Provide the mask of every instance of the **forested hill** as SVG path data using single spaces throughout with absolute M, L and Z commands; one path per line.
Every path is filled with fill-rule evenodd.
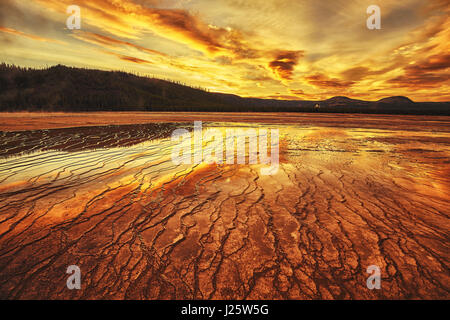
M 413 102 L 405 97 L 390 97 L 374 102 L 350 99 L 345 97 L 336 97 L 322 101 L 277 100 L 269 99 L 244 98 L 234 95 L 215 93 L 164 80 L 139 76 L 119 71 L 105 71 L 75 68 L 59 65 L 44 69 L 31 69 L 8 65 L 3 63 L 0 67 L 0 111 L 64 111 L 69 112 L 90 111 L 211 111 L 244 112 L 248 111 L 263 112 L 333 112 L 368 113 L 421 114 L 443 114 L 450 115 L 450 103 L 423 103 Z

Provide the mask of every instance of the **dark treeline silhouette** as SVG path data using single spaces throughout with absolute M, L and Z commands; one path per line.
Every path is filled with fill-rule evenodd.
M 233 112 L 315 112 L 360 113 L 423 114 L 450 115 L 450 103 L 413 102 L 405 97 L 391 97 L 372 102 L 339 97 L 335 97 L 324 101 L 308 101 L 243 98 L 235 95 L 216 93 L 170 81 L 140 76 L 120 71 L 105 71 L 68 67 L 59 65 L 43 69 L 24 68 L 3 63 L 0 66 L 0 111 L 54 111 L 71 112 L 94 111 L 172 111 Z

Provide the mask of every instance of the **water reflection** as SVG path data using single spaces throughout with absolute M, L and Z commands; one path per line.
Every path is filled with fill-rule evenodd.
M 73 298 L 196 299 L 369 298 L 448 298 L 449 280 L 448 220 L 450 132 L 412 131 L 313 126 L 209 122 L 202 129 L 215 128 L 222 132 L 232 128 L 279 129 L 280 166 L 276 174 L 265 176 L 260 174 L 261 163 L 229 164 L 223 163 L 177 164 L 172 161 L 172 152 L 176 144 L 170 137 L 175 128 L 193 129 L 188 123 L 113 127 L 109 133 L 103 128 L 49 130 L 38 133 L 12 133 L 1 142 L 6 146 L 0 163 L 0 298 Z M 71 264 L 79 265 L 83 273 L 83 290 L 78 292 L 64 290 L 65 268 Z M 382 290 L 367 291 L 365 268 L 369 265 L 380 265 L 384 281 Z M 204 141 L 202 151 L 217 147 L 210 141 Z

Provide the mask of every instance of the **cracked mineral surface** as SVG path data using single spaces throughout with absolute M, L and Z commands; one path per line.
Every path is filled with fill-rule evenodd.
M 217 120 L 204 123 L 204 128 L 247 128 L 280 129 L 280 165 L 277 174 L 265 176 L 260 174 L 261 164 L 174 164 L 171 158 L 172 142 L 171 133 L 177 128 L 191 128 L 194 123 L 156 123 L 0 132 L 0 298 L 5 299 L 431 299 L 450 299 L 449 246 L 450 216 L 450 120 L 444 117 L 352 116 L 346 123 L 342 115 L 306 116 L 301 115 L 260 122 Z M 75 264 L 81 269 L 81 290 L 68 290 L 66 268 Z M 381 290 L 368 290 L 366 268 L 375 264 L 381 269 Z

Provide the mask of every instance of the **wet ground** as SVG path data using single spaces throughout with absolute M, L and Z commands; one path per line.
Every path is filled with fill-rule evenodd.
M 0 298 L 7 299 L 312 299 L 450 299 L 450 219 L 450 119 L 445 117 L 350 116 L 338 115 L 265 115 L 219 116 L 215 119 L 197 114 L 192 120 L 167 116 L 163 122 L 157 116 L 146 124 L 100 126 L 94 121 L 87 127 L 53 129 L 44 123 L 38 126 L 0 132 Z M 204 128 L 237 128 L 280 129 L 280 166 L 277 174 L 266 176 L 260 174 L 261 164 L 226 165 L 222 164 L 177 165 L 173 163 L 171 134 L 176 128 L 193 126 L 194 119 L 211 121 L 203 124 Z M 381 268 L 381 290 L 368 290 L 366 268 L 375 264 Z M 81 268 L 81 290 L 68 290 L 66 269 L 71 264 Z M 0 123 L 13 123 L 4 116 Z

